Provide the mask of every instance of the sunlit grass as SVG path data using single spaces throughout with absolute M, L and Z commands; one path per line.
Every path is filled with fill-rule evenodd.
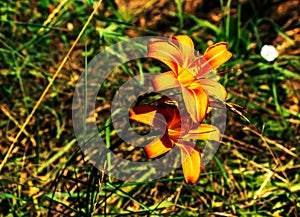
M 253 1 L 221 1 L 215 5 L 204 2 L 208 11 L 186 12 L 185 2 L 175 0 L 163 5 L 156 0 L 143 4 L 133 3 L 122 7 L 114 1 L 103 1 L 89 24 L 88 19 L 96 6 L 96 1 L 42 1 L 35 3 L 29 1 L 1 2 L 0 31 L 0 87 L 1 91 L 0 122 L 0 156 L 2 166 L 0 178 L 0 216 L 152 216 L 298 216 L 300 211 L 299 158 L 299 130 L 300 118 L 299 111 L 300 87 L 298 42 L 295 36 L 299 24 L 293 20 L 285 25 L 278 24 L 269 17 L 263 17 L 260 6 Z M 106 47 L 130 37 L 149 35 L 171 36 L 175 34 L 187 34 L 194 40 L 196 49 L 203 53 L 208 45 L 220 41 L 228 41 L 233 58 L 219 70 L 219 77 L 229 93 L 228 101 L 247 108 L 248 124 L 235 114 L 228 113 L 226 132 L 222 144 L 213 160 L 205 167 L 198 183 L 194 185 L 186 184 L 180 169 L 167 176 L 155 181 L 123 182 L 107 176 L 93 167 L 84 157 L 77 143 L 72 127 L 72 99 L 76 82 L 90 60 Z M 101 136 L 106 139 L 108 145 L 118 153 L 124 149 L 129 158 L 138 152 L 126 151 L 126 146 L 110 125 L 109 102 L 120 83 L 133 75 L 161 71 L 163 66 L 151 61 L 138 60 L 120 67 L 107 81 L 108 92 L 97 97 L 98 124 Z M 279 56 L 274 62 L 268 62 L 259 55 L 261 47 L 266 43 L 266 39 L 281 49 Z M 14 141 L 27 119 L 28 123 L 18 140 Z M 86 28 L 78 43 L 74 42 L 86 23 Z M 247 18 L 243 17 L 244 10 L 252 11 L 253 16 Z M 265 32 L 265 25 L 269 26 L 275 36 Z M 74 48 L 64 63 L 60 66 L 73 44 Z M 61 70 L 52 84 L 50 82 L 57 70 Z M 29 120 L 28 117 L 36 105 L 36 110 Z M 147 160 L 144 154 L 140 156 L 141 160 Z M 39 98 L 47 90 L 39 103 Z M 7 161 L 2 163 L 8 153 Z M 208 13 L 215 19 L 210 20 Z

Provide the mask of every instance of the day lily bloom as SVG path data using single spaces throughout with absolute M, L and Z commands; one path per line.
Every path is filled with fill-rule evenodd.
M 207 124 L 195 125 L 191 119 L 189 114 L 185 112 L 179 112 L 178 108 L 174 106 L 162 105 L 163 104 L 157 106 L 151 105 L 139 105 L 131 108 L 129 117 L 130 119 L 153 127 L 160 131 L 162 136 L 155 139 L 145 146 L 144 149 L 149 159 L 150 158 L 155 158 L 167 152 L 173 148 L 178 147 L 181 153 L 181 162 L 185 179 L 188 182 L 194 183 L 199 179 L 201 172 L 201 154 L 199 148 L 190 140 L 206 140 L 219 141 L 220 137 L 220 133 L 217 127 Z
M 227 49 L 228 43 L 224 42 L 221 42 L 208 47 L 203 56 L 199 55 L 200 54 L 195 55 L 194 46 L 193 42 L 190 37 L 183 35 L 178 36 L 174 36 L 170 41 L 162 40 L 158 40 L 153 42 L 148 45 L 148 57 L 156 59 L 166 64 L 171 70 L 154 77 L 153 84 L 156 91 L 160 91 L 172 88 L 176 88 L 181 90 L 184 102 L 187 110 L 194 122 L 201 122 L 206 115 L 209 102 L 209 96 L 212 99 L 216 98 L 223 101 L 227 95 L 225 88 L 218 82 L 210 77 L 212 71 L 218 68 L 222 64 L 226 62 L 232 55 Z

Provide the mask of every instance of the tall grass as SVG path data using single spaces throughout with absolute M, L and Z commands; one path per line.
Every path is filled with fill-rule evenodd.
M 193 8 L 185 8 L 189 1 L 152 1 L 146 2 L 130 1 L 125 5 L 115 1 L 44 1 L 34 2 L 29 1 L 1 2 L 0 31 L 0 92 L 1 96 L 0 115 L 0 160 L 0 216 L 298 216 L 300 211 L 299 156 L 299 128 L 300 120 L 299 109 L 300 87 L 298 41 L 295 35 L 300 22 L 292 20 L 279 25 L 264 13 L 265 8 L 276 8 L 275 1 L 262 1 L 260 5 L 255 1 L 222 1 L 218 2 L 204 1 Z M 192 37 L 198 50 L 203 54 L 208 44 L 228 40 L 233 57 L 218 73 L 228 92 L 228 101 L 246 107 L 250 125 L 234 114 L 228 113 L 227 125 L 222 144 L 213 160 L 205 167 L 199 182 L 194 185 L 185 184 L 181 169 L 174 171 L 168 176 L 152 181 L 126 182 L 114 179 L 93 167 L 85 158 L 77 144 L 72 127 L 72 98 L 76 82 L 90 60 L 105 48 L 124 39 L 136 36 L 151 35 L 171 36 L 175 34 L 187 34 Z M 98 113 L 97 122 L 102 137 L 106 138 L 108 147 L 130 159 L 134 154 L 140 160 L 147 160 L 142 152 L 127 150 L 128 146 L 118 138 L 116 131 L 111 127 L 109 103 L 119 86 L 133 75 L 165 70 L 163 66 L 154 61 L 138 60 L 124 65 L 114 71 L 105 84 L 106 92 L 97 96 L 96 109 Z M 266 38 L 278 48 L 281 42 L 284 46 L 275 62 L 268 63 L 258 54 Z M 267 25 L 273 35 L 265 31 Z M 243 17 L 246 12 L 254 16 Z

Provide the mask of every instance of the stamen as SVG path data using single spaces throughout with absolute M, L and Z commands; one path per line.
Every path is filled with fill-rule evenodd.
M 203 57 L 198 51 L 197 56 L 193 64 L 194 64 L 194 68 L 196 69 L 194 69 L 197 75 L 199 73 L 202 67 L 201 61 Z

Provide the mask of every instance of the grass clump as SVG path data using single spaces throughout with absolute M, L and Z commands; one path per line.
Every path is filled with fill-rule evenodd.
M 0 157 L 2 166 L 0 176 L 0 216 L 192 216 L 298 216 L 300 211 L 299 165 L 300 161 L 299 112 L 300 85 L 299 68 L 299 22 L 296 1 L 188 1 L 104 1 L 100 3 L 93 1 L 9 1 L 0 3 L 0 52 L 0 111 Z M 226 129 L 222 144 L 213 160 L 204 169 L 199 182 L 194 185 L 185 183 L 181 170 L 176 170 L 170 175 L 154 181 L 126 182 L 116 180 L 93 167 L 85 158 L 80 150 L 74 135 L 72 123 L 72 98 L 76 83 L 89 61 L 101 51 L 113 44 L 128 38 L 151 35 L 168 37 L 177 34 L 186 34 L 192 37 L 198 50 L 203 53 L 208 45 L 221 41 L 227 41 L 234 57 L 219 70 L 219 77 L 229 93 L 227 100 L 247 108 L 248 124 L 235 115 L 228 113 Z M 109 104 L 119 86 L 133 75 L 164 70 L 163 66 L 154 61 L 138 60 L 124 65 L 116 70 L 106 81 L 104 91 L 97 98 L 96 109 L 98 113 L 97 122 L 101 136 L 106 138 L 118 154 L 128 154 L 128 158 L 138 160 L 148 160 L 142 151 L 132 151 L 109 125 L 110 109 Z M 267 62 L 259 54 L 263 44 L 273 44 L 279 52 L 279 57 L 273 62 Z M 26 120 L 28 121 L 22 133 L 15 139 Z M 34 108 L 34 114 L 28 119 Z

